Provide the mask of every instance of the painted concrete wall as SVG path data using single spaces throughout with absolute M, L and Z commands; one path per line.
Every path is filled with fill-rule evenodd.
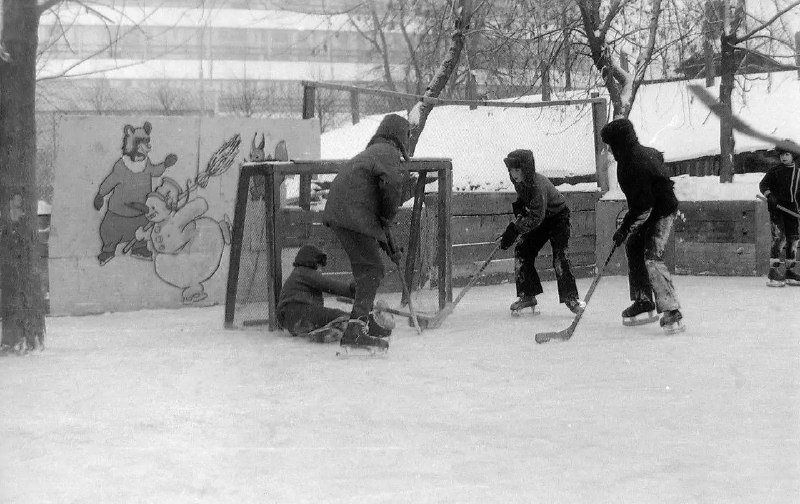
M 249 159 L 254 133 L 265 133 L 265 155 L 274 155 L 277 144 L 283 139 L 290 159 L 320 159 L 319 127 L 316 120 L 160 117 L 63 116 L 58 120 L 53 209 L 49 245 L 50 308 L 53 315 L 69 315 L 224 303 L 228 264 L 227 222 L 232 220 L 240 162 Z M 240 151 L 227 172 L 209 177 L 205 186 L 197 186 L 213 155 L 223 143 L 238 133 L 241 137 Z M 143 127 L 146 121 L 150 123 L 150 165 L 122 159 L 123 136 L 126 124 L 137 129 L 128 136 L 148 136 Z M 149 185 L 144 192 L 136 189 L 136 180 Z

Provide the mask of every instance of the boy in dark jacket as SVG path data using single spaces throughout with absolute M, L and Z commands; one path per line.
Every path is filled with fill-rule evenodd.
M 383 119 L 365 150 L 353 157 L 337 175 L 331 185 L 324 214 L 324 221 L 333 231 L 341 243 L 350 260 L 356 285 L 353 306 L 348 324 L 341 340 L 341 346 L 369 347 L 388 350 L 388 342 L 381 338 L 391 335 L 391 330 L 381 328 L 371 314 L 376 294 L 385 273 L 381 253 L 384 249 L 396 263 L 400 258 L 399 251 L 389 249 L 387 231 L 401 204 L 408 173 L 401 165 L 401 158 L 408 159 L 409 122 L 397 114 L 389 114 Z
M 601 131 L 601 138 L 609 146 L 617 162 L 617 176 L 620 187 L 626 197 L 628 209 L 620 226 L 613 235 L 614 245 L 619 246 L 629 237 L 625 247 L 628 261 L 630 297 L 634 304 L 622 312 L 623 325 L 636 325 L 657 321 L 654 310 L 664 314 L 659 323 L 668 334 L 684 330 L 679 304 L 670 274 L 664 262 L 664 251 L 677 212 L 678 202 L 674 192 L 673 183 L 663 170 L 663 154 L 653 148 L 642 146 L 639 142 L 632 123 L 624 118 L 611 121 Z
M 564 304 L 577 315 L 586 305 L 578 299 L 578 292 L 567 254 L 570 231 L 570 212 L 563 195 L 557 190 L 549 179 L 535 171 L 535 162 L 532 152 L 526 149 L 517 149 L 508 154 L 504 161 L 517 194 L 517 199 L 511 206 L 517 220 L 509 224 L 501 238 L 500 248 L 506 250 L 522 235 L 515 249 L 516 271 L 516 291 L 518 298 L 510 307 L 514 316 L 527 307 L 534 309 L 537 303 L 535 296 L 541 294 L 543 290 L 535 264 L 536 257 L 546 242 L 550 241 L 553 254 L 553 265 L 556 276 L 560 302 Z
M 331 342 L 339 340 L 349 317 L 347 313 L 341 310 L 324 307 L 323 292 L 339 296 L 352 297 L 355 287 L 354 283 L 349 285 L 323 276 L 317 269 L 327 264 L 327 256 L 315 246 L 305 245 L 299 249 L 293 264 L 294 268 L 282 287 L 278 303 L 277 322 L 294 336 L 308 336 L 311 340 L 321 342 Z
M 775 148 L 780 160 L 780 164 L 770 169 L 761 180 L 759 187 L 761 192 L 767 199 L 770 218 L 772 240 L 770 254 L 770 267 L 768 275 L 767 285 L 771 287 L 781 287 L 785 285 L 800 286 L 800 272 L 797 268 L 797 260 L 798 242 L 800 238 L 798 230 L 798 218 L 779 209 L 778 205 L 796 212 L 800 211 L 800 170 L 795 161 L 795 153 L 779 148 Z M 785 274 L 783 270 L 784 264 L 780 257 L 785 252 L 786 264 Z

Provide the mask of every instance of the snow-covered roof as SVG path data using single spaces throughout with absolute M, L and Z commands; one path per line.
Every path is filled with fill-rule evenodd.
M 480 107 L 474 111 L 465 106 L 438 106 L 433 109 L 421 136 L 415 154 L 424 157 L 448 157 L 453 159 L 455 190 L 512 190 L 502 160 L 506 153 L 516 148 L 530 148 L 536 156 L 537 169 L 549 176 L 581 175 L 594 173 L 595 166 L 591 111 L 588 105 L 571 105 L 540 109 Z M 644 85 L 639 90 L 630 116 L 642 143 L 663 151 L 668 162 L 719 153 L 719 120 L 687 90 L 687 84 L 702 82 L 697 80 Z M 800 122 L 796 119 L 800 106 L 800 83 L 795 72 L 780 72 L 736 78 L 745 92 L 735 91 L 733 100 L 735 113 L 756 128 L 779 137 L 800 139 Z M 381 119 L 382 115 L 363 118 L 360 123 L 324 133 L 321 137 L 321 154 L 324 159 L 339 159 L 352 157 L 365 147 Z M 735 134 L 737 152 L 771 148 L 770 143 Z M 517 101 L 540 101 L 540 96 L 525 96 Z M 718 94 L 718 83 L 711 93 Z

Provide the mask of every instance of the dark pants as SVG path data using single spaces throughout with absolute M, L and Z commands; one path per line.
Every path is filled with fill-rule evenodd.
M 301 333 L 306 333 L 312 330 L 319 328 L 340 317 L 349 315 L 341 310 L 322 306 L 299 303 L 289 303 L 282 308 L 278 314 L 278 321 L 279 325 L 287 330 L 293 335 L 297 335 Z
M 568 299 L 578 299 L 578 294 L 575 279 L 571 271 L 570 261 L 567 256 L 570 233 L 570 214 L 568 209 L 545 219 L 539 227 L 523 235 L 520 241 L 515 248 L 516 272 L 516 288 L 518 296 L 535 296 L 541 294 L 543 290 L 535 264 L 539 252 L 546 243 L 550 241 L 553 254 L 553 265 L 556 277 L 560 302 L 564 302 Z
M 371 236 L 335 226 L 330 226 L 339 240 L 350 261 L 353 275 L 356 284 L 353 307 L 351 313 L 351 318 L 360 318 L 366 320 L 372 310 L 377 291 L 385 274 L 382 256 L 382 251 L 377 240 Z
M 798 219 L 778 209 L 770 213 L 771 231 L 772 243 L 771 241 L 770 257 L 773 259 L 780 259 L 782 253 L 785 252 L 785 257 L 787 261 L 793 260 L 797 258 L 798 244 L 799 235 L 798 228 Z
M 628 262 L 630 297 L 632 301 L 654 301 L 659 312 L 680 308 L 670 274 L 664 260 L 665 247 L 669 238 L 676 213 L 661 217 L 651 217 L 628 237 L 625 247 Z

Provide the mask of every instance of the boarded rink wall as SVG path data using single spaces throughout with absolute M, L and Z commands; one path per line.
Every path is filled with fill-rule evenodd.
M 452 193 L 451 235 L 452 239 L 452 282 L 454 287 L 463 287 L 491 252 L 497 239 L 514 217 L 511 211 L 511 203 L 517 198 L 515 193 L 488 192 Z M 302 244 L 313 244 L 328 253 L 328 263 L 324 270 L 327 274 L 347 282 L 352 278 L 349 261 L 331 230 L 322 224 L 322 212 L 302 210 L 298 207 L 282 208 L 285 251 L 293 255 Z M 576 277 L 589 277 L 593 275 L 595 262 L 595 206 L 601 194 L 597 192 L 564 192 L 571 211 L 571 235 L 569 253 Z M 414 279 L 414 289 L 436 287 L 437 278 L 435 238 L 437 234 L 436 195 L 427 194 L 420 225 L 420 247 L 418 251 Z M 479 279 L 478 284 L 493 284 L 514 281 L 513 248 L 498 253 Z M 398 212 L 393 229 L 396 240 L 407 253 L 410 230 L 411 208 L 403 207 Z M 555 279 L 552 262 L 552 251 L 548 242 L 539 254 L 537 264 L 542 280 Z M 394 264 L 384 257 L 386 273 L 380 292 L 400 292 L 402 288 Z M 284 278 L 290 271 L 284 270 Z
M 665 262 L 671 272 L 680 275 L 760 276 L 767 273 L 771 238 L 768 214 L 766 204 L 757 200 L 738 201 L 683 201 L 679 203 L 678 215 L 665 251 Z M 597 203 L 597 261 L 604 261 L 611 249 L 612 236 L 620 218 L 624 215 L 627 208 L 625 201 L 602 200 Z M 624 250 L 619 249 L 615 253 L 605 273 L 613 275 L 627 275 L 627 264 Z
M 495 245 L 495 241 L 514 218 L 511 205 L 518 196 L 513 192 L 470 192 L 468 193 L 453 193 L 451 227 L 453 246 L 453 287 L 465 286 L 480 266 L 488 257 Z M 596 231 L 595 218 L 596 204 L 602 194 L 598 191 L 588 192 L 563 192 L 571 212 L 571 235 L 568 254 L 572 264 L 574 275 L 579 278 L 593 276 L 595 261 L 595 239 Z M 513 248 L 498 252 L 476 283 L 484 285 L 515 281 L 514 252 Z M 552 250 L 548 242 L 540 252 L 536 262 L 537 269 L 543 281 L 555 279 L 552 261 Z M 435 200 L 429 197 L 426 201 L 426 209 L 435 215 Z M 435 221 L 429 219 L 429 227 L 435 228 Z

